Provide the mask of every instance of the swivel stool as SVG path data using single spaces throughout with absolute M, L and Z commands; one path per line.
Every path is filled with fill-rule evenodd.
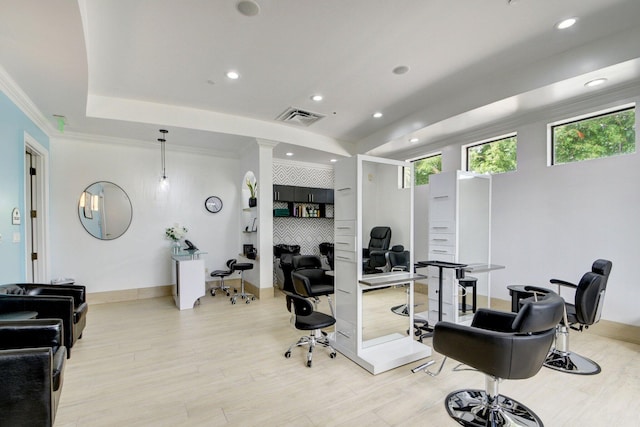
M 217 288 L 218 290 L 219 288 L 222 292 L 226 292 L 226 296 L 230 296 L 230 287 L 225 285 L 224 278 L 230 276 L 234 271 L 233 267 L 236 263 L 236 259 L 230 259 L 226 262 L 227 270 L 216 270 L 210 273 L 211 277 L 216 277 L 220 278 L 220 284 L 217 286 L 211 288 L 210 292 L 211 296 L 215 296 Z
M 253 263 L 235 263 L 233 267 L 233 271 L 240 271 L 241 277 L 241 291 L 239 294 L 235 294 L 230 298 L 231 304 L 236 304 L 237 299 L 238 295 L 245 300 L 246 304 L 249 304 L 251 300 L 255 300 L 257 298 L 252 294 L 245 292 L 244 279 L 244 271 L 253 269 Z

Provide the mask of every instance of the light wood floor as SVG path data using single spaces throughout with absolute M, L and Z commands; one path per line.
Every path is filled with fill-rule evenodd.
M 316 350 L 312 369 L 305 366 L 304 350 L 296 349 L 289 360 L 282 354 L 302 333 L 291 326 L 283 297 L 230 305 L 228 298 L 206 296 L 194 310 L 178 311 L 169 297 L 91 306 L 83 339 L 76 344 L 66 366 L 63 390 L 55 427 L 88 426 L 350 426 L 454 426 L 442 403 L 448 392 L 463 388 L 484 388 L 484 375 L 474 372 L 451 372 L 456 362 L 449 360 L 440 376 L 433 378 L 422 373 L 412 374 L 411 370 L 418 362 L 374 376 L 340 354 L 331 360 L 324 348 Z M 640 396 L 640 346 L 584 333 L 571 333 L 571 349 L 598 361 L 604 372 L 595 376 L 568 375 L 544 368 L 532 379 L 501 382 L 501 392 L 529 406 L 550 426 L 638 426 L 640 422 L 636 409 Z M 436 354 L 432 357 L 439 362 L 442 357 Z

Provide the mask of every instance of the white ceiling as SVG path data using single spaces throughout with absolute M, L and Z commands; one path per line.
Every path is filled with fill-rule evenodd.
M 594 90 L 583 87 L 585 79 L 606 74 L 610 81 L 599 90 L 640 83 L 640 0 L 520 0 L 511 5 L 505 0 L 256 0 L 261 13 L 250 17 L 239 14 L 235 0 L 0 0 L 0 63 L 5 79 L 14 80 L 51 125 L 49 132 L 56 134 L 55 113 L 67 117 L 65 134 L 79 136 L 87 134 L 155 142 L 160 127 L 169 129 L 168 146 L 186 146 L 235 157 L 257 138 L 280 142 L 273 153 L 278 159 L 293 151 L 293 159 L 327 164 L 329 159 L 358 152 L 399 158 L 430 150 L 429 146 L 449 136 L 570 99 L 593 96 Z M 274 119 L 290 106 L 326 116 L 308 127 L 278 122 Z M 569 30 L 557 31 L 553 24 L 575 15 L 579 22 Z M 231 81 L 224 74 L 232 68 L 240 73 L 239 80 Z M 399 75 L 391 72 L 396 66 L 408 66 L 409 72 Z M 309 98 L 319 92 L 325 99 L 317 104 Z M 377 110 L 385 114 L 380 119 L 371 118 Z M 420 137 L 419 143 L 408 143 L 412 136 Z

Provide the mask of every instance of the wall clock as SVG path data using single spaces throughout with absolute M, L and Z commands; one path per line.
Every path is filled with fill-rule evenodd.
M 222 200 L 217 196 L 209 196 L 205 201 L 205 207 L 208 211 L 212 213 L 216 213 L 220 211 L 222 209 L 223 205 Z

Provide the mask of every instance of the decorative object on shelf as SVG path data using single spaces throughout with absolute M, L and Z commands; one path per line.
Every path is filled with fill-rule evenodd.
M 179 241 L 185 236 L 188 231 L 187 227 L 176 225 L 172 226 L 174 227 L 170 227 L 165 230 L 165 236 L 172 241 L 171 250 L 173 254 L 177 254 L 180 250 L 181 246 Z
M 169 184 L 168 178 L 166 175 L 166 160 L 165 151 L 166 135 L 169 131 L 165 129 L 160 129 L 159 131 L 163 136 L 157 140 L 161 143 L 161 160 L 162 174 L 160 179 L 161 187 L 166 188 Z
M 248 178 L 247 177 L 246 184 L 249 189 L 250 193 L 249 203 L 249 207 L 253 207 L 257 206 L 256 189 L 257 191 L 257 181 L 253 181 Z
M 217 196 L 209 196 L 205 201 L 205 206 L 206 210 L 212 213 L 216 213 L 220 211 L 222 209 L 223 205 L 222 200 Z

